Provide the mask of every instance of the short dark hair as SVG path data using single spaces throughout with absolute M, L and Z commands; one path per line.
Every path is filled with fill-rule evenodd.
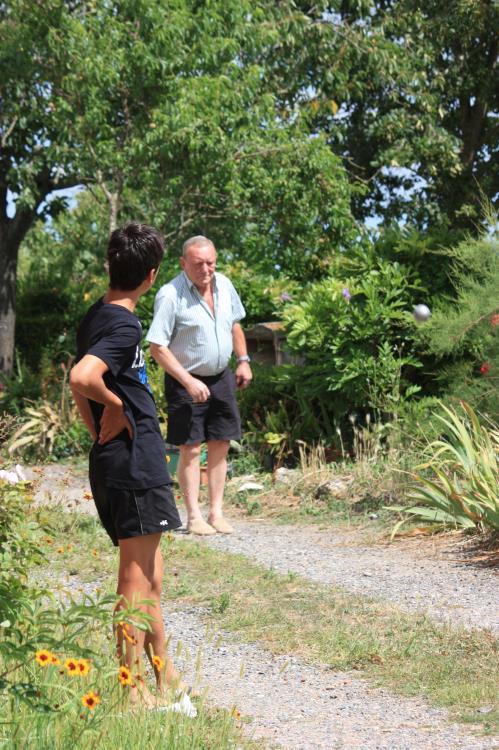
M 154 227 L 136 222 L 130 222 L 119 228 L 115 229 L 110 236 L 107 251 L 107 259 L 111 288 L 126 291 L 133 291 L 144 281 L 151 270 L 158 268 L 164 256 L 164 241 L 162 236 Z

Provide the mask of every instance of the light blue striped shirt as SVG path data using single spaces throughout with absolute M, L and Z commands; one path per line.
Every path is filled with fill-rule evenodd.
M 233 324 L 245 317 L 245 310 L 237 293 L 229 279 L 216 271 L 214 278 L 214 315 L 199 293 L 196 286 L 183 271 L 170 282 L 160 288 L 155 298 L 154 317 L 146 338 L 149 342 L 168 347 L 183 367 L 192 374 L 205 376 L 218 374 L 227 367 L 233 348 L 232 330 Z

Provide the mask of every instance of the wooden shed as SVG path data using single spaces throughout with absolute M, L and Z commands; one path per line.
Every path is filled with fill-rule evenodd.
M 257 323 L 250 328 L 245 330 L 248 352 L 253 361 L 262 364 L 272 365 L 289 364 L 302 364 L 302 358 L 296 355 L 289 353 L 286 349 L 286 337 L 283 323 L 279 321 Z

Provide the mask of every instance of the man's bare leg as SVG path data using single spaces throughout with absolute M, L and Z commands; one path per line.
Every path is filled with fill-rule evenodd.
M 186 445 L 180 446 L 180 457 L 178 467 L 178 479 L 184 498 L 188 515 L 187 522 L 187 529 L 193 533 L 204 535 L 208 535 L 216 532 L 210 525 L 206 523 L 202 517 L 199 505 L 200 469 L 200 453 L 201 445 L 199 444 Z
M 210 508 L 208 520 L 209 524 L 219 531 L 229 533 L 233 530 L 223 517 L 223 499 L 227 469 L 227 456 L 230 445 L 229 441 L 208 441 L 207 445 L 208 451 L 208 462 L 207 466 L 208 482 L 208 487 L 210 502 Z
M 184 445 L 180 446 L 180 454 L 177 473 L 180 486 L 186 506 L 188 522 L 193 520 L 202 518 L 199 506 L 200 466 L 200 458 L 201 444 Z

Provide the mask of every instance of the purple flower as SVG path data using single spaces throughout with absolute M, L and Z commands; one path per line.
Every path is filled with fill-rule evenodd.
M 283 302 L 287 302 L 292 301 L 293 298 L 292 297 L 288 292 L 285 291 L 280 294 L 280 300 Z
M 342 296 L 348 301 L 350 300 L 352 295 L 351 294 L 348 288 L 344 287 L 342 291 Z

